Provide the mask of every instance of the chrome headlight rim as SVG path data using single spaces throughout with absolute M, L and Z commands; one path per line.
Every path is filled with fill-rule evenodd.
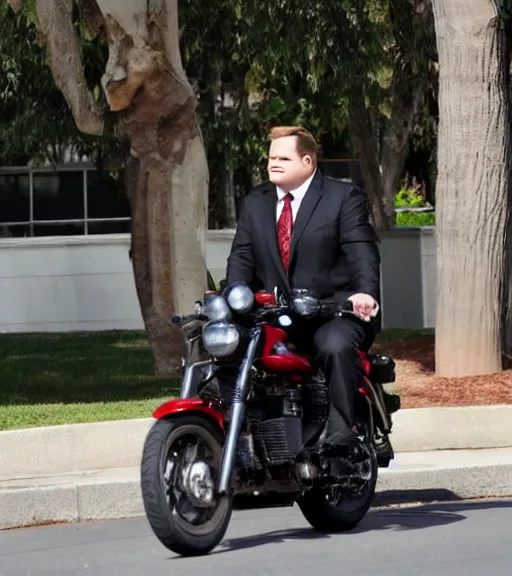
M 228 322 L 231 320 L 232 316 L 231 310 L 226 300 L 223 296 L 217 294 L 206 296 L 202 312 L 208 319 L 208 320 L 213 322 L 220 321 Z
M 225 358 L 233 355 L 239 347 L 241 340 L 241 335 L 238 327 L 234 324 L 227 321 L 219 320 L 221 321 L 210 321 L 203 326 L 203 344 L 205 349 L 209 355 L 215 358 Z
M 237 283 L 230 287 L 226 296 L 226 299 L 229 306 L 233 311 L 239 314 L 243 314 L 248 312 L 253 308 L 255 300 L 254 292 L 245 283 Z

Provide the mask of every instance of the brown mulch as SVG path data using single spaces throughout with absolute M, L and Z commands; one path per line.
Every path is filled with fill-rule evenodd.
M 479 376 L 448 378 L 435 377 L 435 371 L 434 338 L 429 336 L 408 340 L 401 340 L 374 344 L 372 351 L 389 355 L 395 360 L 397 377 L 396 384 L 396 391 L 401 396 L 402 408 L 417 408 L 433 406 L 457 406 L 507 404 L 512 404 L 512 370 L 508 370 L 494 374 Z

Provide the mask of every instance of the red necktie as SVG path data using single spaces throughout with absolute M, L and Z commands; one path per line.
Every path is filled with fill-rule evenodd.
M 288 271 L 290 255 L 291 240 L 293 225 L 293 216 L 291 203 L 293 199 L 292 195 L 288 193 L 283 199 L 284 205 L 280 216 L 277 225 L 278 244 L 282 262 L 286 271 Z

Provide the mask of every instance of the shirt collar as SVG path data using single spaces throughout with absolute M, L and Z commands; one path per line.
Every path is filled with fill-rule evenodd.
M 295 189 L 290 191 L 293 197 L 294 201 L 296 200 L 300 203 L 304 197 L 316 173 L 316 170 L 302 185 Z M 283 190 L 278 186 L 276 186 L 278 201 L 282 201 L 287 194 L 287 192 Z

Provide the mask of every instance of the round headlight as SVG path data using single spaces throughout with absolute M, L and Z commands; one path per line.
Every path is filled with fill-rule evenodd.
M 206 349 L 211 356 L 218 358 L 226 357 L 231 355 L 237 350 L 240 340 L 240 335 L 238 329 L 233 325 L 226 322 L 213 322 L 206 324 L 203 328 L 203 342 Z
M 227 321 L 231 319 L 231 311 L 226 301 L 222 296 L 218 295 L 210 295 L 205 298 L 203 310 L 203 314 L 211 321 Z
M 235 285 L 229 290 L 227 297 L 227 301 L 232 310 L 239 313 L 245 313 L 252 309 L 254 302 L 254 293 L 249 287 L 243 284 Z

